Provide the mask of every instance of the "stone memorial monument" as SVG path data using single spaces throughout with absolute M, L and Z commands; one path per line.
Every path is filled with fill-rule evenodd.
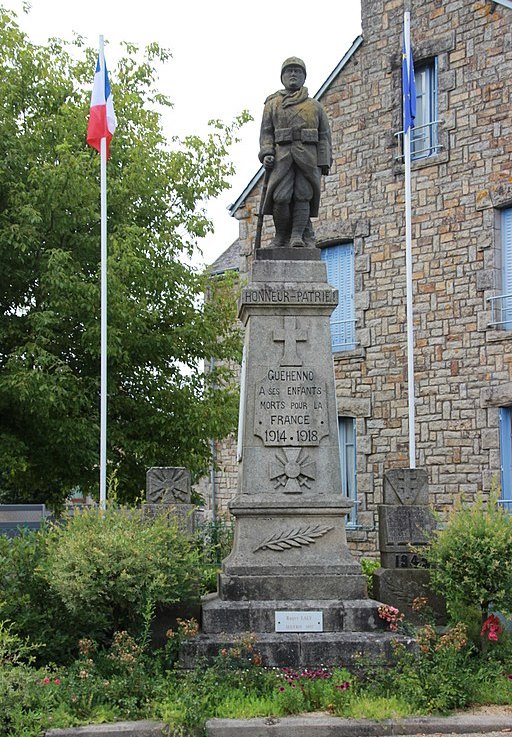
M 164 511 L 177 518 L 178 522 L 190 532 L 194 532 L 194 511 L 195 507 L 191 502 L 191 476 L 189 471 L 182 467 L 152 467 L 146 473 L 146 508 L 149 513 L 158 513 Z
M 192 665 L 197 654 L 212 656 L 243 633 L 252 631 L 265 665 L 296 666 L 341 663 L 347 665 L 356 653 L 370 655 L 390 653 L 391 637 L 377 613 L 378 603 L 367 598 L 366 579 L 346 544 L 345 519 L 353 502 L 342 496 L 337 415 L 329 317 L 338 302 L 338 293 L 327 284 L 326 269 L 315 246 L 310 217 L 317 215 L 321 173 L 327 174 L 331 159 L 329 125 L 319 102 L 310 99 L 304 84 L 306 69 L 301 60 L 294 56 L 283 63 L 281 78 L 285 88 L 267 99 L 263 116 L 260 158 L 267 172 L 263 193 L 262 213 L 273 214 L 276 235 L 269 248 L 259 248 L 258 237 L 249 282 L 240 297 L 239 316 L 246 329 L 239 424 L 239 489 L 229 508 L 236 519 L 233 552 L 223 562 L 216 594 L 206 598 L 202 608 L 201 635 L 184 645 L 182 663 Z
M 398 608 L 405 613 L 409 621 L 413 621 L 418 617 L 411 604 L 418 597 L 426 598 L 437 619 L 441 621 L 445 615 L 444 606 L 440 599 L 429 588 L 429 572 L 425 568 L 426 562 L 421 553 L 421 548 L 427 544 L 432 533 L 436 526 L 436 520 L 428 504 L 428 482 L 426 470 L 421 469 L 392 469 L 384 473 L 384 504 L 378 506 L 379 530 L 379 543 L 382 568 L 376 571 L 373 578 L 375 595 L 382 601 Z

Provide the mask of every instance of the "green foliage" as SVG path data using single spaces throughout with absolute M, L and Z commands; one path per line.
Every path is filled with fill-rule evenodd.
M 234 530 L 233 523 L 219 519 L 214 522 L 209 522 L 202 525 L 198 531 L 198 543 L 201 562 L 201 593 L 205 594 L 217 591 L 217 575 L 221 565 L 222 560 L 229 554 L 232 548 Z
M 381 567 L 380 561 L 375 559 L 361 558 L 362 573 L 363 572 L 367 579 L 368 595 L 371 599 L 373 595 L 373 573 Z
M 47 532 L 44 528 L 37 532 L 24 532 L 12 540 L 0 534 L 0 620 L 12 622 L 12 631 L 32 644 L 32 654 L 36 656 L 38 662 L 59 662 L 72 659 L 79 637 L 85 633 L 83 620 L 79 612 L 75 617 L 66 609 L 60 597 L 49 584 L 40 567 L 46 556 Z
M 115 631 L 125 630 L 134 635 L 142 636 L 147 630 L 156 603 L 170 604 L 182 601 L 196 601 L 199 595 L 199 583 L 197 573 L 199 556 L 191 538 L 164 514 L 154 517 L 141 510 L 110 506 L 104 513 L 96 508 L 78 511 L 63 525 L 56 525 L 48 532 L 46 556 L 40 566 L 48 585 L 60 597 L 67 611 L 87 622 L 88 636 L 102 640 L 109 639 Z
M 395 676 L 395 688 L 403 698 L 421 712 L 425 713 L 436 712 L 446 713 L 453 709 L 465 707 L 472 702 L 476 660 L 468 642 L 467 631 L 463 624 L 459 624 L 440 636 L 432 626 L 427 625 L 419 633 L 418 641 L 420 652 L 408 652 L 402 647 L 396 648 L 399 655 Z
M 497 504 L 497 493 L 492 493 L 487 503 L 480 494 L 472 505 L 457 507 L 450 516 L 444 529 L 437 532 L 426 553 L 431 570 L 431 585 L 446 598 L 448 612 L 454 617 L 463 616 L 464 610 L 478 606 L 483 620 L 487 617 L 490 604 L 496 610 L 506 613 L 512 613 L 512 516 Z
M 40 737 L 42 728 L 49 725 L 44 716 L 54 711 L 55 703 L 53 689 L 44 691 L 40 688 L 44 678 L 53 683 L 46 671 L 33 667 L 33 649 L 15 633 L 12 627 L 0 621 L 0 734 L 9 737 Z
M 336 668 L 332 671 L 326 668 L 306 669 L 298 672 L 285 667 L 281 674 L 282 681 L 278 689 L 278 704 L 282 713 L 289 714 L 295 714 L 304 711 L 308 712 L 322 710 L 326 710 L 340 714 L 344 712 L 351 699 L 353 688 L 353 679 L 350 673 L 345 669 Z
M 0 100 L 0 258 L 3 266 L 0 285 L 0 488 L 3 501 L 43 501 L 57 507 L 74 486 L 96 492 L 99 415 L 100 290 L 99 285 L 99 156 L 84 143 L 96 50 L 84 48 L 79 37 L 71 45 L 55 39 L 43 45 L 32 44 L 18 26 L 12 13 L 2 9 L 0 13 Z M 169 61 L 170 53 L 153 43 L 142 51 L 130 44 L 116 69 L 109 70 L 119 124 L 112 144 L 108 172 L 109 234 L 108 280 L 109 298 L 108 374 L 109 418 L 109 468 L 117 469 L 126 500 L 133 500 L 144 485 L 145 470 L 152 465 L 183 465 L 201 474 L 209 461 L 209 439 L 225 436 L 236 424 L 237 399 L 230 372 L 224 366 L 206 374 L 201 371 L 202 361 L 238 359 L 241 343 L 234 327 L 235 305 L 232 283 L 216 280 L 213 300 L 200 299 L 208 285 L 207 276 L 186 265 L 198 238 L 211 230 L 204 204 L 227 187 L 232 168 L 226 155 L 247 115 L 241 115 L 228 126 L 214 120 L 206 140 L 193 136 L 167 143 L 161 130 L 160 111 L 171 103 L 156 88 L 159 66 Z

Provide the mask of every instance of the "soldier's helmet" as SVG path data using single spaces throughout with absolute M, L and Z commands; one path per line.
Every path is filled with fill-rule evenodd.
M 282 80 L 283 74 L 286 68 L 292 66 L 298 66 L 302 68 L 306 77 L 307 72 L 305 64 L 303 60 L 297 57 L 289 57 L 283 62 L 281 70 L 281 82 Z

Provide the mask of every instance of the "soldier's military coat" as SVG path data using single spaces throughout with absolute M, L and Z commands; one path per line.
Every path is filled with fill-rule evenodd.
M 260 135 L 260 147 L 259 158 L 262 163 L 265 156 L 274 155 L 275 163 L 269 178 L 267 194 L 263 210 L 264 214 L 273 214 L 274 190 L 289 173 L 292 168 L 296 166 L 312 186 L 313 196 L 310 202 L 310 216 L 314 217 L 318 215 L 321 167 L 331 165 L 331 135 L 327 117 L 320 103 L 309 97 L 307 88 L 303 87 L 295 92 L 281 90 L 269 96 L 265 102 Z

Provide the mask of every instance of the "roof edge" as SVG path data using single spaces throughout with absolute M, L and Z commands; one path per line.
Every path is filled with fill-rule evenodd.
M 314 96 L 314 99 L 320 99 L 356 51 L 361 45 L 363 41 L 363 36 L 359 35 L 354 41 L 351 46 L 321 86 Z M 232 217 L 245 200 L 250 192 L 262 177 L 264 173 L 263 165 L 252 178 L 239 196 L 227 209 L 229 213 Z M 512 0 L 501 0 L 502 4 L 509 4 L 509 7 L 512 7 Z

